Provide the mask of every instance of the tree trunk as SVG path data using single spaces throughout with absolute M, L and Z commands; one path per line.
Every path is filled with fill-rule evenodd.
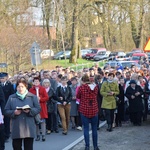
M 142 26 L 144 15 L 143 0 L 140 5 L 139 19 L 138 17 L 139 21 L 139 23 L 137 26 L 137 18 L 136 20 L 137 16 L 133 11 L 134 11 L 134 6 L 131 0 L 130 3 L 130 8 L 129 6 L 130 10 L 129 15 L 130 15 L 131 27 L 131 31 L 133 40 L 135 44 L 136 48 L 139 48 L 141 40 L 142 28 L 144 26 Z
M 77 63 L 77 59 L 78 45 L 78 0 L 73 0 L 74 8 L 73 13 L 73 17 L 72 32 L 72 50 L 70 58 L 70 61 L 68 62 L 73 63 Z

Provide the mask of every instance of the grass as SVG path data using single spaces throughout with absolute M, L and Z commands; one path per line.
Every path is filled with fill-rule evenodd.
M 89 68 L 92 67 L 95 63 L 95 62 L 91 60 L 79 59 L 77 60 L 77 64 L 73 64 L 69 63 L 69 62 L 68 58 L 67 60 L 52 60 L 44 59 L 46 60 L 42 60 L 42 64 L 37 66 L 38 71 L 39 70 L 44 69 L 55 69 L 55 66 L 60 66 L 65 67 L 63 68 L 70 67 L 71 69 L 78 70 L 83 69 L 85 67 Z M 103 66 L 104 62 L 99 62 L 99 65 L 100 67 Z

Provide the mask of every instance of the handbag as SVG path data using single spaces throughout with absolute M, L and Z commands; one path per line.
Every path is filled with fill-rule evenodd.
M 118 106 L 121 102 L 121 100 L 116 96 L 114 96 L 116 101 L 116 103 Z
M 48 113 L 50 113 L 54 112 L 54 102 L 53 104 L 52 100 L 51 100 L 47 102 L 47 109 Z
M 34 118 L 36 124 L 39 125 L 41 123 L 41 119 L 40 114 L 37 114 Z

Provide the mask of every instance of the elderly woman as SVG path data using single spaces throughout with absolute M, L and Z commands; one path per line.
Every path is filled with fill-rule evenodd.
M 143 107 L 142 98 L 143 92 L 142 88 L 138 85 L 137 84 L 135 80 L 131 80 L 129 84 L 130 84 L 126 90 L 125 96 L 128 98 L 129 102 L 129 106 L 130 118 L 133 123 L 133 125 L 138 126 L 136 125 L 141 126 L 141 122 L 142 114 Z
M 72 77 L 71 79 L 71 83 L 72 83 L 70 86 L 72 93 L 71 107 L 70 114 L 71 121 L 72 125 L 72 129 L 76 129 L 74 128 L 78 127 L 78 110 L 76 100 L 76 91 L 78 84 L 77 78 L 76 77 Z
M 40 79 L 37 77 L 36 76 L 33 80 L 33 86 L 29 91 L 35 95 L 37 95 L 41 108 L 40 116 L 41 118 L 41 124 L 40 122 L 42 133 L 42 141 L 43 141 L 47 140 L 45 138 L 46 128 L 45 119 L 48 118 L 47 106 L 46 104 L 49 98 L 47 93 L 44 87 L 40 85 Z M 39 125 L 37 125 L 37 136 L 36 141 L 39 141 L 40 139 L 40 132 Z
M 49 97 L 49 100 L 47 101 L 48 117 L 46 120 L 47 130 L 47 134 L 49 134 L 54 131 L 56 133 L 60 132 L 58 131 L 58 127 L 57 112 L 57 101 L 55 101 L 56 97 L 55 91 L 54 90 L 51 86 L 50 80 L 48 79 L 44 79 L 42 83 L 42 85 L 45 89 Z
M 108 126 L 107 131 L 111 132 L 112 130 L 112 125 L 114 118 L 114 112 L 116 108 L 116 101 L 115 96 L 119 94 L 119 89 L 118 84 L 115 80 L 114 82 L 114 77 L 115 77 L 114 73 L 110 73 L 109 72 L 107 81 L 103 83 L 101 87 L 100 92 L 103 97 L 102 105 L 101 108 L 105 109 L 106 118 Z
M 29 92 L 28 93 L 27 87 L 28 83 L 24 80 L 19 80 L 16 85 L 17 87 L 17 92 L 9 97 L 5 107 L 5 115 L 9 116 L 11 118 L 12 122 L 12 128 L 11 132 L 13 149 L 16 150 L 21 150 L 22 148 L 22 141 L 24 141 L 24 150 L 33 150 L 33 140 L 36 135 L 36 126 L 34 118 L 40 111 L 40 106 L 38 102 L 37 97 Z

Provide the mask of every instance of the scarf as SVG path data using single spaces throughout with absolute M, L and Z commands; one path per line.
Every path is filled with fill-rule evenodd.
M 114 82 L 114 80 L 110 80 L 108 79 L 106 80 L 110 83 Z
M 45 89 L 47 93 L 48 93 L 48 92 L 50 88 L 50 87 L 46 88 Z
M 16 94 L 20 97 L 18 98 L 21 98 L 21 100 L 23 100 L 28 92 L 28 90 L 26 90 L 24 94 L 17 93 L 19 92 L 17 90 Z

